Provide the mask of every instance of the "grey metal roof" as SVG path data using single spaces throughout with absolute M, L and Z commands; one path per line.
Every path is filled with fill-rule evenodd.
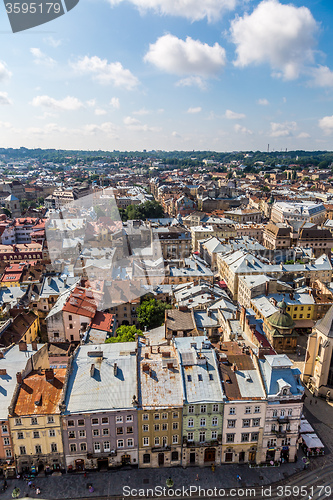
M 205 336 L 194 337 L 174 338 L 174 344 L 179 354 L 184 390 L 184 401 L 189 404 L 196 403 L 221 402 L 224 400 L 224 396 L 219 375 L 216 359 L 215 351 L 210 347 L 210 343 Z
M 333 306 L 330 307 L 330 308 L 322 319 L 321 319 L 315 324 L 315 328 L 326 336 L 332 338 L 333 336 Z
M 113 409 L 126 409 L 133 408 L 132 402 L 133 396 L 137 396 L 136 357 L 135 351 L 136 347 L 136 341 L 126 343 L 120 343 L 97 345 L 84 345 L 79 348 L 72 365 L 71 373 L 69 377 L 65 401 L 68 413 L 96 411 L 103 411 Z M 91 375 L 92 365 L 94 365 L 93 375 Z M 118 367 L 115 375 L 115 363 Z M 98 354 L 102 352 L 102 356 Z
M 27 351 L 20 351 L 18 344 L 8 349 L 0 349 L 4 353 L 4 357 L 0 359 L 0 369 L 6 369 L 6 375 L 0 375 L 0 420 L 6 420 L 8 417 L 8 407 L 10 404 L 17 381 L 16 377 L 16 373 L 22 371 L 25 367 L 28 360 L 36 351 L 33 351 L 30 344 L 27 344 Z M 43 344 L 38 344 L 38 349 L 43 348 Z

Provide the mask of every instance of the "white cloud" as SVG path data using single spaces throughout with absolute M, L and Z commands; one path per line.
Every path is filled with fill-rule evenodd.
M 197 76 L 192 76 L 179 80 L 176 84 L 176 86 L 183 87 L 185 87 L 196 86 L 202 90 L 206 90 L 207 89 L 207 85 L 205 81 L 201 77 Z
M 143 132 L 153 131 L 155 132 L 161 130 L 155 127 L 150 127 L 146 124 L 144 124 L 139 120 L 135 118 L 128 116 L 123 119 L 123 121 L 127 129 L 135 131 L 145 131 Z
M 115 135 L 117 128 L 113 123 L 109 122 L 105 122 L 100 125 L 94 124 L 88 124 L 83 127 L 83 131 L 88 135 L 93 135 L 102 133 L 113 137 L 117 137 Z
M 303 132 L 299 134 L 298 134 L 297 138 L 300 139 L 304 139 L 309 138 L 311 137 L 309 133 Z
M 8 105 L 12 104 L 12 100 L 8 97 L 8 93 L 6 92 L 0 92 L 0 105 Z
M 120 103 L 119 98 L 116 97 L 112 97 L 110 101 L 110 104 L 113 108 L 118 109 L 120 108 Z
M 4 128 L 8 129 L 12 127 L 11 123 L 7 122 L 0 121 L 0 128 Z
M 333 131 L 333 116 L 326 116 L 321 119 L 320 119 L 318 124 L 325 134 L 326 135 L 330 135 Z
M 216 20 L 220 18 L 223 11 L 228 10 L 233 10 L 236 5 L 236 0 L 157 0 L 129 0 L 142 12 L 151 9 L 157 13 L 163 15 L 168 15 L 184 17 L 193 21 L 197 21 L 206 18 L 210 21 Z M 111 5 L 117 5 L 124 0 L 108 0 Z
M 53 98 L 45 95 L 41 96 L 36 96 L 32 101 L 32 106 L 40 106 L 48 108 L 57 109 L 55 110 L 75 111 L 83 107 L 83 103 L 78 99 L 76 97 L 68 96 L 66 98 L 59 100 Z
M 101 116 L 107 114 L 107 111 L 101 108 L 96 108 L 94 112 L 96 116 Z
M 227 109 L 225 113 L 225 118 L 232 120 L 236 119 L 236 120 L 240 119 L 244 119 L 246 116 L 245 114 L 239 113 L 234 112 L 228 109 Z
M 178 132 L 174 131 L 173 131 L 171 135 L 173 136 L 171 137 L 180 138 L 181 138 L 181 136 Z
M 137 119 L 129 116 L 128 116 L 123 119 L 124 124 L 129 126 L 134 125 L 136 125 L 141 124 L 140 120 Z
M 271 129 L 270 136 L 273 137 L 287 137 L 292 136 L 297 127 L 297 123 L 295 122 L 287 122 L 281 123 L 271 122 Z
M 318 87 L 333 87 L 333 71 L 332 71 L 326 66 L 320 66 L 316 68 L 313 68 L 312 73 L 313 81 L 312 79 L 311 85 Z
M 6 65 L 4 62 L 0 61 L 0 82 L 10 78 L 12 75 L 12 73 L 8 70 Z
M 132 114 L 137 115 L 141 115 L 139 116 L 151 114 L 152 112 L 144 108 L 138 110 L 137 111 L 133 111 Z
M 145 56 L 144 60 L 153 64 L 159 69 L 171 74 L 200 76 L 206 78 L 216 76 L 226 64 L 226 55 L 225 50 L 216 42 L 213 47 L 198 40 L 187 37 L 185 41 L 171 34 L 167 34 L 157 39 L 157 41 L 149 46 L 149 50 Z
M 267 0 L 260 3 L 250 15 L 246 14 L 242 17 L 237 17 L 231 24 L 231 39 L 236 45 L 237 57 L 233 65 L 240 67 L 256 64 L 268 63 L 274 71 L 281 72 L 283 77 L 288 80 L 297 78 L 305 64 L 313 62 L 315 40 L 314 36 L 317 30 L 318 26 L 309 9 L 305 7 L 296 7 L 292 5 L 284 5 L 275 0 Z
M 122 87 L 128 90 L 132 90 L 139 85 L 139 80 L 132 74 L 130 70 L 124 68 L 120 62 L 113 62 L 109 63 L 105 58 L 103 60 L 96 56 L 91 57 L 85 56 L 78 61 L 70 64 L 73 69 L 78 72 L 84 74 L 92 74 L 93 78 L 101 84 L 112 84 L 116 87 Z
M 56 61 L 44 53 L 38 48 L 31 48 L 30 51 L 34 58 L 34 63 L 37 64 L 53 67 L 56 63 Z
M 254 133 L 249 129 L 239 124 L 236 124 L 234 127 L 234 129 L 236 133 L 240 133 L 250 135 L 251 135 Z
M 202 110 L 202 108 L 200 107 L 190 107 L 189 109 L 188 107 L 187 113 L 192 114 L 200 113 Z
M 264 106 L 265 106 L 269 105 L 269 101 L 265 98 L 262 98 L 257 100 L 257 104 Z

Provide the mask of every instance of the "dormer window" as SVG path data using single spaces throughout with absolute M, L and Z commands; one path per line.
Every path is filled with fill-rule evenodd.
M 282 391 L 282 395 L 286 396 L 288 393 L 288 389 L 286 388 L 285 387 Z

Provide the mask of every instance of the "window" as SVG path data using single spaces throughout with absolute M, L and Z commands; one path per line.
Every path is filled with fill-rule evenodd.
M 8 437 L 5 437 L 4 440 L 4 445 L 6 446 L 10 445 L 10 441 Z
M 7 425 L 2 425 L 2 431 L 3 433 L 7 433 L 8 432 L 8 428 Z
M 91 422 L 93 426 L 94 425 L 98 425 L 99 421 L 98 418 L 92 418 Z
M 292 409 L 288 409 L 288 416 L 292 416 Z
M 236 413 L 236 409 L 235 407 L 231 407 L 230 409 L 229 407 L 229 415 L 235 415 Z
M 205 442 L 206 438 L 206 433 L 204 431 L 200 431 L 199 437 L 199 441 L 201 442 Z
M 215 379 L 213 379 L 213 375 L 211 372 L 209 375 L 209 380 L 211 380 L 211 381 Z
M 72 320 L 72 315 L 69 315 L 69 320 Z
M 273 417 L 277 417 L 277 410 L 273 410 L 273 415 L 272 413 Z
M 178 422 L 173 422 L 172 427 L 173 430 L 178 430 Z
M 126 422 L 133 422 L 133 415 L 131 414 L 132 415 L 127 415 L 126 418 Z
M 58 451 L 57 449 L 57 445 L 56 443 L 52 443 L 51 446 L 51 451 L 52 453 L 56 453 Z
M 173 451 L 171 454 L 171 461 L 175 461 L 179 460 L 179 456 L 178 451 Z
M 218 424 L 218 417 L 213 417 L 212 420 L 212 426 L 217 426 Z
M 219 410 L 219 405 L 217 404 L 213 404 L 212 411 L 214 412 L 218 412 Z
M 9 449 L 7 449 L 5 450 L 6 454 L 6 458 L 11 458 L 12 457 L 11 450 Z
M 117 415 L 116 418 L 116 423 L 122 423 L 123 421 L 123 416 L 121 416 Z
M 283 417 L 285 416 L 285 410 L 284 409 L 280 411 L 280 416 Z
M 167 423 L 163 423 L 162 426 L 162 431 L 167 431 L 168 427 L 168 424 Z
M 236 424 L 236 420 L 228 420 L 227 427 L 230 428 L 235 428 Z
M 55 437 L 55 430 L 54 429 L 50 429 L 49 432 L 49 437 Z
M 110 450 L 110 443 L 111 442 L 107 441 L 103 443 L 103 446 L 104 452 L 109 452 Z
M 116 429 L 116 434 L 118 435 L 122 435 L 123 433 L 123 427 L 119 427 L 117 428 Z
M 143 457 L 143 463 L 145 464 L 149 464 L 150 462 L 150 454 L 144 454 Z
M 168 437 L 164 436 L 162 438 L 162 443 L 163 447 L 166 447 L 167 445 L 167 438 Z
M 194 433 L 192 432 L 188 432 L 187 435 L 187 440 L 191 442 L 192 440 L 193 442 L 194 437 Z
M 245 410 L 246 415 L 247 414 L 251 413 L 251 407 L 246 407 Z
M 192 379 L 191 375 L 187 375 L 187 379 L 189 383 L 190 381 L 191 383 Z
M 80 443 L 80 451 L 81 451 L 85 452 L 87 449 L 86 443 Z
M 267 441 L 267 447 L 275 447 L 276 445 L 277 441 L 274 437 L 274 439 L 271 439 Z
M 26 447 L 24 446 L 20 446 L 20 455 L 25 455 L 26 453 Z
M 198 381 L 202 381 L 203 379 L 202 378 L 202 374 L 198 374 Z
M 21 418 L 16 418 L 15 421 L 15 425 L 22 425 L 22 423 Z
M 250 427 L 250 419 L 243 419 L 243 427 Z
M 128 426 L 126 429 L 126 433 L 128 434 L 132 434 L 133 432 L 133 427 L 132 426 Z
M 248 442 L 249 440 L 249 433 L 242 433 L 241 436 L 241 441 L 244 442 Z
M 154 442 L 155 446 L 159 446 L 160 444 L 160 438 L 159 437 L 155 437 Z
M 75 443 L 71 443 L 70 446 L 70 452 L 76 452 L 77 448 L 76 444 Z
M 162 419 L 167 419 L 168 418 L 168 414 L 166 413 L 162 413 Z
M 143 424 L 143 432 L 148 432 L 149 430 L 149 425 L 145 424 L 144 426 Z
M 94 449 L 95 453 L 99 453 L 101 450 L 100 444 L 99 442 L 95 442 L 94 445 Z
M 54 423 L 54 417 L 52 416 L 48 416 L 47 421 L 48 419 L 48 423 Z
M 75 431 L 69 431 L 68 434 L 69 439 L 75 439 Z
M 252 433 L 251 434 L 251 441 L 258 441 L 259 434 L 256 432 Z
M 149 437 L 144 437 L 143 440 L 143 446 L 149 446 Z
M 206 426 L 206 419 L 205 418 L 201 418 L 200 420 L 200 424 L 201 428 L 202 426 Z
M 108 417 L 103 417 L 102 420 L 102 424 L 108 424 L 109 422 L 109 421 Z
M 17 434 L 17 438 L 20 439 L 24 439 L 24 433 L 22 432 L 18 432 Z
M 207 406 L 205 405 L 201 405 L 200 408 L 200 413 L 206 413 L 207 409 Z
M 172 438 L 172 443 L 174 444 L 178 444 L 178 435 L 173 435 Z
M 154 418 L 155 420 L 159 420 L 160 419 L 160 415 L 161 414 L 158 413 L 154 414 Z
M 188 421 L 188 427 L 194 427 L 194 420 L 193 418 L 189 418 Z
M 37 425 L 38 424 L 37 417 L 32 417 L 31 420 L 31 425 Z
M 260 413 L 260 406 L 255 406 L 254 409 L 254 413 Z
M 143 414 L 142 417 L 143 420 L 148 420 L 149 419 L 149 415 L 147 414 Z M 149 456 L 150 458 L 150 455 Z
M 188 413 L 194 413 L 194 405 L 189 405 L 188 409 Z
M 252 421 L 252 426 L 260 426 L 260 418 L 254 418 Z
M 231 433 L 227 433 L 229 434 L 226 434 L 226 440 L 228 443 L 232 443 L 234 442 L 235 434 Z
M 33 434 L 33 438 L 36 439 L 40 437 L 39 431 L 34 431 Z
M 212 431 L 211 435 L 211 439 L 214 440 L 218 439 L 217 438 L 217 431 Z
M 94 437 L 99 436 L 99 429 L 93 429 L 93 435 Z M 117 430 L 118 432 L 118 429 Z
M 271 426 L 271 430 L 272 432 L 276 431 L 276 424 L 272 424 Z
M 160 431 L 160 424 L 154 424 L 154 428 L 155 432 Z
M 133 447 L 134 445 L 134 440 L 132 438 L 128 438 L 130 439 L 127 439 L 127 447 Z
M 173 419 L 177 419 L 179 417 L 179 413 L 177 412 L 173 412 L 173 416 L 172 417 Z
M 103 436 L 109 435 L 109 429 L 107 428 L 103 428 L 102 434 L 105 435 Z
M 78 426 L 84 426 L 84 422 L 85 424 L 84 419 L 79 419 L 78 422 Z

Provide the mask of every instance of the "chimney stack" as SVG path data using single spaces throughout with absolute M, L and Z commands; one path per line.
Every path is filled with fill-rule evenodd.
M 23 341 L 19 342 L 19 351 L 27 351 L 27 343 Z
M 38 349 L 37 343 L 38 342 L 34 341 L 30 344 L 32 345 L 32 350 L 37 351 Z
M 117 363 L 114 363 L 114 375 L 117 376 L 118 366 L 117 368 Z
M 91 364 L 90 371 L 90 376 L 92 377 L 94 376 L 95 368 L 95 364 Z
M 45 369 L 45 377 L 46 381 L 49 381 L 50 382 L 54 380 L 54 371 L 51 367 L 50 369 Z
M 4 358 L 4 354 L 3 351 L 0 351 L 0 359 L 3 359 Z
M 17 383 L 21 385 L 23 381 L 22 375 L 21 372 L 17 372 L 16 376 L 17 380 Z

